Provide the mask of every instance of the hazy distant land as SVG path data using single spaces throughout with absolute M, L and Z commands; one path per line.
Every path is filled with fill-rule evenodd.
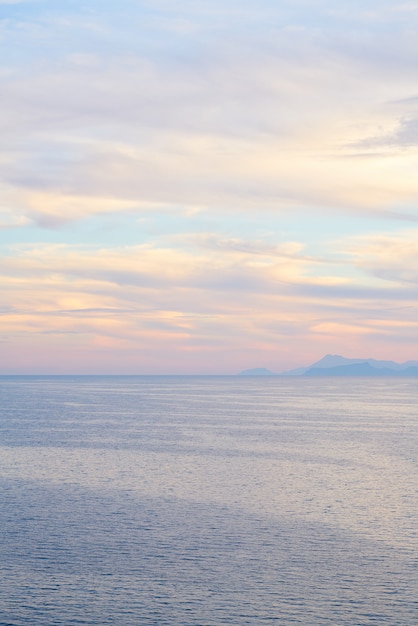
M 307 376 L 311 377 L 332 376 L 376 376 L 380 377 L 385 376 L 418 376 L 418 361 L 410 361 L 403 363 L 397 363 L 393 361 L 371 359 L 349 359 L 342 356 L 328 354 L 318 361 L 308 366 L 282 372 L 275 373 L 265 368 L 255 368 L 242 371 L 239 375 L 248 376 Z

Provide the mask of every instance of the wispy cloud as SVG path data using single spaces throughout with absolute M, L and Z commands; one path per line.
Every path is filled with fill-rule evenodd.
M 34 64 L 29 75 L 24 68 L 5 80 L 5 96 L 2 100 L 5 142 L 4 155 L 9 162 L 3 171 L 6 181 L 18 189 L 64 196 L 56 211 L 65 220 L 84 211 L 74 211 L 66 197 L 92 197 L 91 208 L 103 197 L 136 202 L 184 204 L 197 203 L 205 206 L 239 208 L 302 206 L 328 206 L 340 210 L 379 211 L 381 207 L 394 210 L 417 197 L 418 188 L 405 171 L 414 166 L 415 155 L 403 154 L 401 167 L 397 168 L 375 152 L 366 163 L 348 165 L 335 158 L 346 154 L 349 144 L 373 143 L 377 124 L 390 128 L 400 122 L 380 108 L 395 93 L 409 96 L 412 84 L 408 71 L 392 71 L 392 65 L 369 61 L 368 49 L 361 56 L 331 39 L 328 27 L 314 28 L 307 20 L 307 30 L 297 34 L 285 30 L 294 18 L 302 18 L 309 5 L 297 5 L 293 12 L 285 2 L 278 11 L 268 2 L 265 8 L 277 18 L 280 38 L 264 17 L 261 32 L 239 31 L 256 11 L 251 1 L 241 8 L 242 16 L 230 38 L 212 40 L 211 21 L 223 13 L 236 16 L 237 6 L 228 7 L 181 4 L 169 9 L 166 20 L 185 14 L 207 34 L 200 45 L 196 34 L 178 35 L 171 45 L 184 45 L 183 54 L 170 56 L 149 46 L 129 54 L 119 44 L 113 48 L 103 46 L 110 32 L 98 32 L 95 51 L 65 53 L 53 63 Z M 391 141 L 403 145 L 414 140 L 414 121 L 406 121 Z M 328 3 L 319 3 L 307 13 L 319 19 L 329 11 Z M 350 30 L 345 34 L 336 15 L 332 27 L 349 43 Z M 80 27 L 76 22 L 68 26 L 75 42 Z M 98 22 L 111 18 L 106 12 L 97 12 Z M 411 53 L 410 44 L 406 45 L 399 64 Z M 203 19 L 206 12 L 211 16 L 207 25 Z M 30 194 L 26 209 L 31 212 Z M 162 12 L 160 3 L 152 9 Z M 378 39 L 374 45 L 380 54 Z
M 47 0 L 40 2 L 1 2 L 0 46 L 3 60 L 0 69 L 1 188 L 0 233 L 2 245 L 0 294 L 7 306 L 1 310 L 0 335 L 11 349 L 4 358 L 20 367 L 40 351 L 55 365 L 64 356 L 69 370 L 82 360 L 92 370 L 100 365 L 117 370 L 217 371 L 221 361 L 226 371 L 234 371 L 264 357 L 273 370 L 320 356 L 323 351 L 354 353 L 360 345 L 377 356 L 398 335 L 404 358 L 417 342 L 404 343 L 414 332 L 413 311 L 417 295 L 416 204 L 418 200 L 416 86 L 418 47 L 414 25 L 417 3 L 387 0 L 377 3 L 296 0 L 196 1 L 134 0 L 59 4 Z
M 396 284 L 409 283 L 418 285 L 418 229 L 415 228 L 389 235 L 385 234 L 359 237 L 350 244 L 350 251 L 355 257 L 355 262 L 361 268 L 379 278 Z
M 413 311 L 408 308 L 418 295 L 416 286 L 407 287 L 402 272 L 415 256 L 416 246 L 403 254 L 403 264 L 398 257 L 389 286 L 382 279 L 380 264 L 369 266 L 365 254 L 378 256 L 389 241 L 383 238 L 373 242 L 349 242 L 343 254 L 357 258 L 362 253 L 363 262 L 358 265 L 372 276 L 364 279 L 363 284 L 335 273 L 333 262 L 320 260 L 321 273 L 315 258 L 305 258 L 301 247 L 292 242 L 277 249 L 256 245 L 221 245 L 208 250 L 205 241 L 199 250 L 193 249 L 158 248 L 148 245 L 109 249 L 54 245 L 22 246 L 3 260 L 2 296 L 15 304 L 3 310 L 0 323 L 1 334 L 30 341 L 40 335 L 79 336 L 94 355 L 97 347 L 121 351 L 164 346 L 170 367 L 175 367 L 174 354 L 183 351 L 182 365 L 189 368 L 196 350 L 211 351 L 214 359 L 227 349 L 231 352 L 223 367 L 228 371 L 236 369 L 244 337 L 249 356 L 259 350 L 291 352 L 291 346 L 309 337 L 313 346 L 320 342 L 330 345 L 338 337 L 373 338 L 376 334 L 395 333 L 402 335 L 415 324 Z M 397 326 L 390 308 L 393 301 L 403 305 L 402 323 Z M 397 257 L 402 240 L 393 238 L 393 252 L 385 260 Z M 146 359 L 137 357 L 136 363 L 142 372 L 146 367 Z M 382 302 L 388 311 L 382 318 Z

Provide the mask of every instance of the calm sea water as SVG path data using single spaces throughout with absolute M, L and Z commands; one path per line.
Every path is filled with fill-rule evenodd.
M 1 555 L 0 625 L 195 626 L 287 624 L 350 626 L 369 625 L 412 626 L 418 624 L 418 395 L 416 379 L 302 379 L 213 377 L 5 378 L 0 378 Z

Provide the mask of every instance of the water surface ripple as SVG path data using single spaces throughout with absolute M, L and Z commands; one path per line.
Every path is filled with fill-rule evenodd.
M 418 624 L 417 480 L 418 468 L 418 391 L 414 379 L 254 379 L 227 377 L 0 377 L 1 554 L 0 626 L 144 625 L 195 626 L 286 624 L 356 626 L 368 625 L 411 626 Z

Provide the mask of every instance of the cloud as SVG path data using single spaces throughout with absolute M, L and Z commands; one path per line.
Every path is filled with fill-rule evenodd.
M 340 33 L 342 17 L 330 16 L 335 33 L 326 22 L 314 28 L 308 16 L 328 15 L 332 4 L 297 3 L 296 9 L 283 2 L 280 11 L 267 2 L 265 9 L 276 17 L 269 28 L 266 15 L 259 16 L 263 30 L 247 30 L 247 21 L 257 13 L 253 2 L 247 2 L 237 20 L 238 3 L 224 8 L 204 3 L 193 8 L 189 3 L 152 4 L 154 12 L 143 17 L 156 36 L 156 46 L 134 47 L 129 55 L 120 44 L 118 19 L 111 32 L 108 9 L 102 14 L 93 11 L 92 18 L 108 24 L 93 36 L 93 44 L 83 51 L 76 44 L 80 24 L 61 25 L 69 45 L 62 52 L 55 40 L 48 43 L 62 53 L 52 62 L 34 60 L 29 71 L 17 64 L 11 75 L 3 77 L 4 93 L 1 104 L 4 166 L 2 170 L 5 182 L 21 193 L 27 216 L 35 215 L 41 225 L 52 225 L 61 218 L 63 222 L 96 213 L 101 202 L 112 203 L 115 211 L 136 205 L 202 206 L 232 211 L 257 210 L 260 206 L 272 210 L 322 207 L 341 212 L 397 212 L 418 198 L 418 186 L 409 172 L 416 167 L 416 154 L 369 150 L 367 162 L 347 161 L 360 147 L 414 145 L 416 123 L 412 116 L 399 123 L 401 112 L 383 108 L 391 100 L 409 97 L 416 84 L 404 60 L 418 58 L 418 45 L 398 39 L 398 33 L 384 35 L 397 39 L 399 59 L 384 63 L 382 53 L 394 47 L 380 33 L 361 50 L 351 45 L 354 26 Z M 201 31 L 174 36 L 165 49 L 162 40 L 166 22 L 186 15 Z M 215 37 L 223 13 L 228 15 L 229 38 Z M 286 30 L 294 18 L 303 19 L 306 29 L 297 33 Z M 115 47 L 103 45 L 110 32 L 118 33 Z M 132 4 L 132 22 L 141 16 Z M 210 13 L 206 26 L 200 11 Z M 386 3 L 383 9 L 393 9 L 393 3 Z M 38 20 L 39 29 L 48 27 Z
M 400 285 L 409 284 L 418 286 L 418 229 L 411 229 L 390 235 L 384 234 L 369 236 L 358 237 L 349 243 L 348 250 L 353 256 L 357 265 L 370 274 L 385 281 Z
M 399 122 L 398 128 L 391 134 L 379 139 L 375 139 L 375 145 L 381 145 L 396 146 L 401 148 L 416 147 L 418 146 L 418 118 L 411 118 L 407 119 L 401 119 Z
M 23 215 L 19 215 L 15 212 L 9 209 L 0 209 L 0 230 L 6 230 L 25 227 L 30 223 L 29 219 Z
M 337 274 L 333 261 L 304 256 L 302 247 L 293 241 L 273 249 L 256 241 L 225 242 L 207 247 L 207 241 L 199 241 L 177 248 L 161 248 L 150 244 L 107 249 L 82 246 L 33 244 L 16 247 L 3 259 L 1 292 L 3 300 L 11 303 L 0 315 L 0 337 L 8 337 L 16 347 L 24 339 L 32 347 L 43 337 L 46 353 L 48 335 L 61 343 L 63 352 L 83 349 L 90 354 L 91 363 L 98 366 L 98 355 L 109 352 L 108 358 L 119 363 L 119 354 L 127 353 L 128 370 L 136 367 L 145 372 L 148 365 L 144 355 L 151 350 L 161 358 L 165 349 L 167 371 L 178 371 L 175 367 L 191 368 L 196 354 L 211 353 L 207 366 L 215 367 L 216 355 L 222 359 L 227 372 L 239 368 L 238 362 L 243 349 L 247 359 L 262 350 L 273 361 L 279 349 L 284 360 L 297 345 L 309 342 L 313 350 L 351 338 L 353 343 L 346 346 L 351 354 L 357 341 L 373 342 L 373 337 L 410 333 L 415 323 L 413 304 L 418 294 L 416 286 L 406 283 L 401 273 L 386 283 L 370 262 L 360 264 L 361 270 L 367 270 L 362 281 L 342 277 L 339 259 Z M 361 252 L 367 250 L 370 259 L 388 244 L 378 239 L 366 242 L 350 241 L 344 243 L 345 263 L 355 263 Z M 404 265 L 415 259 L 416 246 L 402 256 Z M 392 239 L 394 259 L 402 246 L 400 237 Z M 66 341 L 77 339 L 72 348 Z M 177 362 L 174 356 L 179 352 L 183 355 Z M 217 239 L 212 235 L 207 238 L 213 243 Z
M 266 354 L 273 370 L 279 352 L 287 367 L 298 352 L 315 361 L 324 351 L 352 353 L 361 345 L 375 352 L 391 333 L 402 341 L 412 333 L 416 285 L 417 153 L 416 76 L 418 46 L 410 18 L 416 9 L 416 2 L 343 2 L 296 0 L 279 2 L 246 0 L 225 3 L 200 1 L 97 2 L 88 5 L 32 2 L 30 7 L 9 7 L 0 34 L 5 61 L 0 71 L 1 188 L 0 232 L 4 241 L 28 243 L 4 248 L 0 293 L 10 307 L 1 311 L 0 337 L 9 338 L 10 353 L 3 357 L 22 366 L 28 354 L 48 354 L 49 364 L 65 358 L 70 366 L 83 354 L 92 369 L 108 361 L 144 371 L 167 364 L 166 371 L 193 370 L 199 351 L 208 357 L 203 366 L 214 372 L 220 360 L 228 372 L 253 366 L 252 360 Z M 398 228 L 395 220 L 411 227 L 389 235 L 383 229 Z

